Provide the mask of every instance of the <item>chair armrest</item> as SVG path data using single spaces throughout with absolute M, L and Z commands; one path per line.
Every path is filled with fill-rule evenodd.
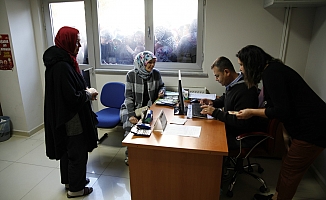
M 274 139 L 270 134 L 263 132 L 248 132 L 250 133 L 245 133 L 240 135 L 235 138 L 240 142 L 239 151 L 238 156 L 237 154 L 236 158 L 240 157 L 247 158 L 254 149 L 260 144 L 268 139 Z M 250 137 L 260 137 L 259 141 L 256 141 L 255 145 L 248 150 L 244 150 L 242 147 L 242 140 Z
M 241 140 L 249 137 L 258 137 L 256 136 L 260 137 L 263 137 L 268 138 L 266 137 L 273 139 L 274 139 L 273 137 L 266 133 L 262 132 L 252 132 L 248 133 L 245 133 L 240 135 L 236 137 L 237 140 Z

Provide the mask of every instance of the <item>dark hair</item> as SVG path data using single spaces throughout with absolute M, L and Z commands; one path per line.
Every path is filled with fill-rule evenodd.
M 232 72 L 235 72 L 234 66 L 233 65 L 229 59 L 223 56 L 222 56 L 218 58 L 213 62 L 213 63 L 211 67 L 212 70 L 215 67 L 217 67 L 221 72 L 225 70 L 223 69 L 227 69 Z
M 274 58 L 270 55 L 266 53 L 263 49 L 257 46 L 253 45 L 248 45 L 244 47 L 235 55 L 239 58 L 240 62 L 242 62 L 244 70 L 244 79 L 249 88 L 259 83 L 262 77 L 263 70 L 270 61 L 277 61 L 282 62 L 279 60 Z

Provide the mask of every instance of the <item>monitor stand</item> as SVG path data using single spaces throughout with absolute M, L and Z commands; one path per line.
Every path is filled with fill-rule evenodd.
M 176 104 L 174 107 L 174 115 L 185 115 L 185 113 L 181 108 L 180 110 L 179 104 Z

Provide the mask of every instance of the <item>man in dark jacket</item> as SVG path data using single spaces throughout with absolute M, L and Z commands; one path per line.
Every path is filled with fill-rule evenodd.
M 221 85 L 226 87 L 225 93 L 217 99 L 213 101 L 206 99 L 201 100 L 202 107 L 203 109 L 201 113 L 204 114 L 208 114 L 217 119 L 225 123 L 225 125 L 228 143 L 228 149 L 234 149 L 239 148 L 239 141 L 236 140 L 236 136 L 246 132 L 254 131 L 259 129 L 256 122 L 257 118 L 253 118 L 249 120 L 239 120 L 235 115 L 236 111 L 239 111 L 244 108 L 258 108 L 258 92 L 256 87 L 254 86 L 250 88 L 245 84 L 242 72 L 237 73 L 234 68 L 231 62 L 227 57 L 221 57 L 216 59 L 211 67 L 216 78 L 216 79 Z M 249 147 L 253 146 L 256 142 L 256 140 L 251 139 L 242 141 L 242 147 Z

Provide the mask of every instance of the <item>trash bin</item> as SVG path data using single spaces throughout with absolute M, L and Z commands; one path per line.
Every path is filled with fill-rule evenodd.
M 6 116 L 0 116 L 0 142 L 8 140 L 11 136 L 10 129 L 11 131 L 10 124 L 10 117 Z

